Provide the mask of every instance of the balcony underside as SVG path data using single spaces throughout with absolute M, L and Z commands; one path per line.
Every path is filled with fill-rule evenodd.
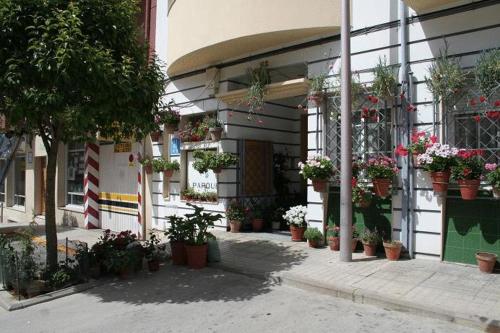
M 455 0 L 404 0 L 408 6 L 412 8 L 417 12 L 427 11 L 431 10 L 455 3 L 459 3 L 461 1 Z

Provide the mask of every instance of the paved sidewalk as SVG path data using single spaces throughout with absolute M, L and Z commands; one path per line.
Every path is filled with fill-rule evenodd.
M 308 248 L 306 243 L 294 243 L 284 235 L 264 234 L 215 232 L 220 244 L 222 262 L 215 265 L 220 268 L 257 277 L 270 279 L 302 288 L 349 299 L 355 302 L 376 304 L 403 311 L 407 311 L 485 329 L 489 332 L 500 332 L 500 274 L 481 274 L 476 267 L 425 260 L 402 260 L 392 263 L 383 258 L 366 257 L 361 253 L 354 253 L 354 262 L 348 263 L 339 262 L 339 252 L 332 252 L 329 248 L 317 249 Z

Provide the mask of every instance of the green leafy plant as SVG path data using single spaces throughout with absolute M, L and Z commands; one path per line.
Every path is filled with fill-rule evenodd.
M 327 74 L 325 73 L 321 73 L 315 76 L 314 76 L 309 79 L 310 91 L 316 93 L 323 93 L 323 90 L 327 88 Z
M 486 178 L 487 180 L 492 186 L 494 188 L 500 189 L 500 165 L 494 164 L 496 163 L 489 163 L 485 165 L 485 168 L 488 173 L 486 174 Z
M 172 161 L 168 161 L 162 157 L 158 157 L 160 158 L 154 159 L 151 162 L 154 171 L 157 172 L 162 172 L 168 170 L 172 170 L 177 171 L 180 169 L 180 165 L 178 161 L 176 160 Z
M 393 97 L 396 91 L 397 85 L 397 81 L 392 67 L 387 65 L 386 57 L 382 60 L 379 56 L 379 60 L 374 70 L 374 80 L 372 86 L 373 91 L 375 95 L 380 97 L 387 98 Z
M 316 228 L 307 228 L 305 232 L 304 233 L 304 237 L 308 240 L 312 241 L 316 241 L 318 242 L 323 240 L 323 234 Z
M 327 229 L 327 238 L 329 239 L 335 237 L 339 237 L 340 235 L 340 227 L 336 225 L 332 222 L 329 222 Z
M 197 150 L 193 153 L 193 157 L 197 160 L 193 164 L 193 166 L 198 172 L 203 173 L 207 172 L 209 169 L 214 170 L 228 167 L 237 163 L 238 159 L 234 154 L 228 153 L 219 153 L 215 151 L 207 150 L 209 151 L 201 150 Z
M 222 218 L 222 215 L 218 214 L 207 213 L 203 212 L 205 208 L 188 203 L 186 204 L 193 208 L 194 212 L 185 215 L 187 220 L 187 238 L 186 242 L 190 245 L 202 245 L 207 243 L 208 239 L 215 237 L 207 230 L 215 225 L 213 224 Z
M 367 228 L 365 228 L 361 237 L 362 242 L 365 244 L 377 245 L 378 244 L 382 241 L 382 237 L 381 236 L 378 232 L 376 228 L 372 231 Z
M 206 125 L 209 129 L 213 128 L 213 129 L 217 128 L 221 128 L 223 127 L 223 123 L 220 120 L 213 116 L 208 116 L 204 118 L 204 121 Z
M 473 180 L 480 179 L 485 165 L 484 161 L 481 157 L 483 153 L 482 150 L 459 150 L 456 160 L 456 165 L 451 167 L 451 174 L 453 179 L 458 180 Z
M 157 116 L 154 120 L 158 123 L 166 124 L 164 125 L 176 126 L 179 124 L 180 120 L 180 114 L 178 111 L 174 111 L 171 107 L 170 105 L 167 105 L 165 110 L 158 112 Z
M 249 108 L 250 118 L 251 114 L 263 108 L 266 91 L 266 85 L 271 83 L 271 78 L 269 72 L 268 63 L 263 61 L 257 69 L 249 69 L 248 74 L 250 85 L 247 93 L 243 100 L 243 101 Z
M 146 240 L 144 247 L 145 258 L 149 261 L 157 261 L 159 260 L 163 257 L 159 248 L 160 240 L 153 232 L 151 232 L 148 240 Z
M 484 96 L 490 96 L 496 87 L 497 88 L 500 84 L 500 49 L 495 49 L 490 51 L 482 53 L 477 61 L 475 68 L 475 78 L 476 84 L 479 88 L 481 92 Z
M 61 267 L 50 276 L 49 283 L 50 286 L 55 289 L 59 289 L 66 286 L 71 283 L 71 282 L 73 278 L 71 270 L 64 266 L 62 267 Z
M 356 204 L 361 204 L 365 202 L 371 202 L 373 196 L 371 191 L 365 186 L 360 184 L 353 178 L 352 197 L 352 202 Z
M 211 202 L 217 202 L 218 198 L 218 194 L 215 192 L 199 192 L 195 190 L 189 187 L 181 191 L 181 197 L 187 201 L 192 201 Z
M 153 166 L 153 162 L 154 160 L 151 156 L 147 155 L 143 155 L 145 156 L 140 157 L 138 161 L 139 161 L 140 164 L 146 167 L 147 166 Z
M 181 216 L 171 215 L 173 216 L 168 216 L 169 228 L 164 233 L 168 238 L 172 242 L 183 242 L 187 240 L 189 228 L 187 222 L 185 218 Z
M 306 179 L 320 179 L 324 180 L 328 179 L 333 175 L 335 170 L 333 163 L 328 156 L 315 155 L 308 158 L 305 162 L 306 163 L 300 162 L 297 164 L 300 169 L 299 173 Z
M 108 271 L 108 272 L 112 272 L 117 274 L 132 268 L 134 265 L 134 257 L 132 252 L 127 250 L 117 249 L 112 249 L 108 254 L 107 258 L 103 262 Z
M 466 75 L 462 70 L 458 62 L 450 59 L 447 52 L 447 47 L 444 52 L 440 52 L 440 56 L 436 60 L 428 69 L 429 77 L 426 77 L 426 83 L 429 91 L 433 93 L 435 99 L 447 102 L 465 86 L 466 79 Z
M 396 164 L 395 160 L 389 157 L 385 156 L 379 156 L 375 158 L 370 158 L 366 166 L 367 174 L 370 179 L 392 179 L 399 171 Z
M 245 220 L 246 216 L 244 207 L 236 200 L 232 200 L 226 210 L 226 218 L 230 221 L 235 221 L 242 222 Z
M 182 142 L 197 142 L 205 140 L 207 136 L 209 129 L 208 125 L 205 123 L 201 117 L 193 117 L 193 119 L 188 120 L 178 134 Z

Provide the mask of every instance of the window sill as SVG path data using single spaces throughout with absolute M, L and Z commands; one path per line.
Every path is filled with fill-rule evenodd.
M 84 207 L 83 206 L 71 205 L 65 205 L 67 206 L 60 207 L 58 208 L 65 211 L 69 211 L 73 212 L 82 213 L 83 215 L 84 211 Z
M 217 149 L 219 146 L 219 141 L 200 141 L 198 142 L 187 142 L 181 143 L 181 145 L 180 149 L 184 151 L 184 150 L 211 149 Z
M 16 211 L 17 211 L 21 212 L 26 213 L 26 209 L 25 206 L 16 205 L 5 207 Z

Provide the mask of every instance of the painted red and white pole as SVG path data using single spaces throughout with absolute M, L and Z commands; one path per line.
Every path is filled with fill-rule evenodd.
M 84 179 L 84 224 L 86 229 L 95 229 L 100 227 L 99 218 L 99 145 L 92 143 L 87 143 L 85 146 L 85 154 L 84 158 L 85 162 Z

